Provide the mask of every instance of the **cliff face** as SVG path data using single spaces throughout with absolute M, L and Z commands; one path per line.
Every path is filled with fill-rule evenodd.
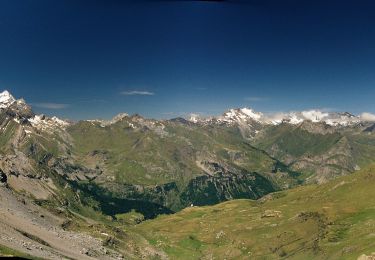
M 178 211 L 191 205 L 210 205 L 234 199 L 257 199 L 269 193 L 278 190 L 271 181 L 257 173 L 252 173 L 244 171 L 239 173 L 227 172 L 221 172 L 214 175 L 203 174 L 192 179 L 185 185 L 179 187 L 177 183 L 173 182 L 161 185 L 151 186 L 111 184 L 104 187 L 112 192 L 110 197 L 120 200 L 129 200 L 138 201 L 139 204 L 144 203 L 146 208 L 146 202 L 150 202 L 156 205 L 160 205 L 160 210 L 165 212 L 172 211 Z M 97 185 L 91 189 L 99 198 L 103 196 L 103 191 Z M 143 210 L 139 209 L 140 213 Z
M 188 206 L 190 202 L 194 205 L 212 205 L 221 202 L 234 199 L 257 199 L 271 192 L 275 191 L 275 189 L 271 182 L 264 177 L 256 173 L 243 172 L 239 174 L 226 174 L 220 173 L 214 176 L 200 176 L 192 180 L 180 196 L 184 206 Z

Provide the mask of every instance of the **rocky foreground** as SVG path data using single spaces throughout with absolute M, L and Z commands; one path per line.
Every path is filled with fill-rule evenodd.
M 91 259 L 95 258 L 102 259 L 120 259 L 124 257 L 121 254 L 103 246 L 102 241 L 87 234 L 64 230 L 61 226 L 66 222 L 66 218 L 60 217 L 37 205 L 32 201 L 23 196 L 18 195 L 4 185 L 0 186 L 0 244 L 32 256 L 48 259 L 62 259 L 66 258 L 81 259 Z

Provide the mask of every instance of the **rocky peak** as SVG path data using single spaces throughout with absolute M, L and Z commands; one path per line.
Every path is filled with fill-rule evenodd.
M 16 99 L 6 90 L 1 93 L 0 94 L 0 109 L 6 112 L 7 115 L 18 119 L 23 120 L 30 118 L 34 116 L 34 114 L 30 106 L 26 103 L 24 99 Z
M 282 112 L 264 114 L 245 107 L 245 108 L 230 109 L 222 115 L 217 117 L 209 117 L 203 118 L 198 115 L 191 114 L 189 121 L 195 123 L 215 123 L 259 125 L 278 125 L 283 123 L 287 123 L 297 125 L 305 121 L 309 121 L 315 123 L 324 123 L 328 125 L 340 127 L 356 125 L 360 123 L 361 119 L 360 117 L 347 112 L 335 113 L 337 112 L 326 112 L 319 110 L 308 110 L 297 112 L 290 112 L 286 113 Z
M 14 97 L 6 90 L 0 93 L 0 108 L 4 108 L 9 107 L 12 103 L 16 101 Z
M 356 116 L 348 112 L 342 112 L 344 113 L 339 113 L 340 115 L 345 117 L 352 118 L 356 117 Z
M 42 114 L 40 115 L 36 115 L 28 119 L 29 123 L 30 121 L 31 126 L 39 130 L 44 131 L 51 132 L 57 129 L 63 129 L 70 125 L 70 123 L 66 121 L 60 119 L 56 117 L 55 116 L 51 118 Z
M 137 113 L 134 113 L 136 114 L 132 114 L 131 117 L 130 115 L 131 119 L 136 119 L 134 120 L 141 119 L 146 119 L 144 117 Z
M 260 123 L 264 120 L 264 116 L 262 113 L 254 111 L 253 109 L 248 108 L 244 107 L 246 108 L 240 108 L 230 109 L 224 113 L 220 116 L 214 117 L 201 117 L 200 115 L 196 114 L 190 114 L 190 116 L 189 121 L 195 123 L 226 123 L 230 124 L 237 123 L 244 123 L 255 122 Z
M 323 121 L 318 122 L 314 122 L 310 120 L 303 120 L 299 125 L 300 128 L 305 130 L 311 133 L 316 134 L 330 134 L 335 132 L 335 128 L 331 125 L 330 125 Z
M 40 130 L 45 130 L 49 129 L 51 130 L 57 127 L 63 128 L 69 125 L 69 123 L 56 117 L 49 118 L 44 115 L 35 115 L 32 110 L 31 106 L 26 103 L 24 99 L 16 99 L 8 92 L 10 91 L 4 90 L 0 95 L 0 111 L 6 114 L 8 118 L 12 118 L 19 123 L 24 124 L 28 124 Z
M 178 118 L 173 118 L 166 121 L 171 122 L 178 123 L 187 125 L 191 124 L 192 121 L 190 120 L 185 120 L 187 119 L 180 117 L 176 117 Z
M 263 116 L 263 114 L 259 112 L 255 112 L 254 110 L 245 107 L 245 108 L 230 109 L 230 110 L 224 113 L 221 119 L 224 121 L 244 121 L 253 120 L 259 122 Z
M 110 125 L 113 124 L 114 124 L 121 121 L 125 118 L 129 117 L 130 116 L 126 113 L 122 113 L 118 114 L 111 119 L 111 120 L 106 123 Z

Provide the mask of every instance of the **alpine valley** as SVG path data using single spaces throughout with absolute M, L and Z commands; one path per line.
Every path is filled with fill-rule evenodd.
M 35 259 L 251 259 L 373 259 L 371 255 L 375 250 L 375 123 L 365 114 L 359 116 L 346 113 L 323 112 L 318 110 L 272 114 L 263 114 L 248 108 L 231 109 L 219 116 L 180 118 L 161 120 L 148 119 L 138 115 L 119 114 L 111 120 L 85 120 L 76 122 L 35 114 L 30 106 L 22 99 L 15 99 L 7 90 L 0 95 L 0 254 Z

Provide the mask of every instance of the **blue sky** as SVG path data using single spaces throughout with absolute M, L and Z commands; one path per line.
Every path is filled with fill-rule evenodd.
M 220 114 L 228 108 L 248 106 L 263 112 L 284 111 L 318 108 L 326 110 L 375 113 L 375 1 L 322 1 L 260 0 L 215 2 L 197 1 L 98 1 L 1 0 L 0 8 L 0 89 L 8 89 L 15 97 L 23 97 L 38 112 L 74 119 L 97 118 L 110 118 L 119 112 L 136 113 L 155 118 L 168 118 L 191 113 Z

